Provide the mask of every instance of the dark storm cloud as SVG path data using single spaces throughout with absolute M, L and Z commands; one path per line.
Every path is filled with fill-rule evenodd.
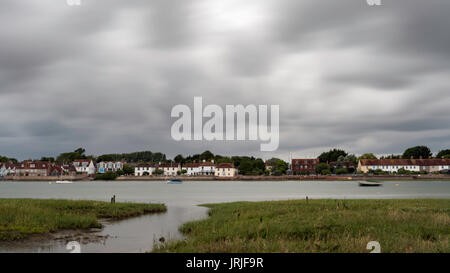
M 0 153 L 21 158 L 55 155 L 82 146 L 91 154 L 145 150 L 161 151 L 170 154 L 191 154 L 207 149 L 217 153 L 288 157 L 291 152 L 296 156 L 315 156 L 326 148 L 340 147 L 353 152 L 398 153 L 411 145 L 428 144 L 435 152 L 450 145 L 449 103 L 450 17 L 449 1 L 383 0 L 383 7 L 369 7 L 364 0 L 276 1 L 204 1 L 160 0 L 154 1 L 84 0 L 81 7 L 69 7 L 62 1 L 39 1 L 11 0 L 2 2 L 0 9 L 0 114 L 2 118 L 0 133 Z M 258 142 L 174 142 L 170 136 L 170 112 L 173 105 L 182 103 L 192 106 L 194 96 L 203 96 L 205 104 L 280 104 L 280 149 L 273 153 L 260 153 Z

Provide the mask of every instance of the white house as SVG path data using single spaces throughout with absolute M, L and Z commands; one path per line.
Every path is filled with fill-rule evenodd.
M 96 169 L 94 164 L 92 160 L 88 159 L 78 159 L 74 161 L 73 164 L 78 174 L 79 173 L 84 173 L 82 174 L 92 175 L 96 173 Z
M 123 163 L 119 161 L 115 162 L 107 161 L 109 162 L 102 161 L 97 164 L 97 172 L 100 173 L 112 172 L 116 172 L 123 169 Z
M 386 172 L 395 173 L 402 169 L 407 171 L 418 172 L 422 171 L 431 172 L 437 172 L 450 169 L 450 159 L 361 159 L 358 164 L 358 171 L 365 173 L 376 170 L 381 170 Z
M 151 175 L 155 172 L 156 168 L 154 165 L 150 164 L 138 164 L 135 168 L 135 174 L 133 175 L 138 176 Z
M 215 167 L 214 160 L 210 161 L 212 162 L 205 162 L 200 163 L 200 171 L 202 175 L 207 175 L 205 176 L 211 175 L 215 175 Z
M 157 167 L 163 170 L 165 176 L 176 176 L 179 171 L 181 172 L 181 167 L 179 164 L 175 163 L 165 163 L 161 164 Z
M 0 163 L 0 177 L 8 176 L 9 175 L 13 175 L 15 172 L 15 165 L 11 163 Z
M 185 163 L 187 164 L 183 164 L 182 168 L 182 172 L 184 170 L 186 170 L 186 175 L 191 176 L 197 176 L 202 174 L 200 164 L 198 163 Z
M 215 168 L 215 176 L 220 177 L 233 177 L 233 176 L 237 175 L 237 170 L 232 164 L 228 163 L 220 163 L 222 164 L 218 164 Z

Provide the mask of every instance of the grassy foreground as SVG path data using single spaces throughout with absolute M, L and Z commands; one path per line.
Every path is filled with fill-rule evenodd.
M 101 218 L 120 219 L 150 213 L 164 212 L 167 208 L 162 204 L 150 204 L 118 203 L 112 204 L 108 202 L 92 201 L 58 200 L 24 199 L 0 199 L 0 241 L 22 239 L 31 234 L 41 234 L 66 229 L 76 229 L 99 228 L 103 226 L 97 221 Z
M 381 252 L 450 252 L 450 200 L 437 200 L 433 199 L 417 200 L 311 200 L 260 202 L 243 202 L 220 204 L 209 204 L 204 206 L 211 208 L 207 219 L 188 223 L 179 228 L 187 236 L 186 240 L 169 242 L 155 250 L 155 252 L 316 252 L 371 252 L 366 249 L 368 241 L 378 241 L 381 246 Z

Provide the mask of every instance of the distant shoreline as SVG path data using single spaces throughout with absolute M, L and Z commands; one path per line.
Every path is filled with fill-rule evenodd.
M 286 175 L 284 176 L 245 176 L 225 177 L 203 176 L 178 176 L 174 177 L 152 176 L 121 176 L 114 180 L 91 180 L 91 178 L 87 176 L 74 176 L 54 177 L 50 176 L 22 177 L 6 177 L 0 182 L 50 182 L 60 180 L 83 181 L 87 182 L 104 181 L 118 182 L 131 181 L 136 181 L 159 182 L 174 178 L 180 179 L 184 181 L 316 181 L 358 181 L 370 179 L 372 180 L 387 181 L 410 181 L 427 180 L 450 181 L 450 175 L 423 175 L 419 176 L 415 175 L 395 176 L 334 176 L 310 175 L 311 176 L 294 175 Z

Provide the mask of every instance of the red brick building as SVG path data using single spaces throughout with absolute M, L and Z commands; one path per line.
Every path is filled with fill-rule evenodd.
M 315 172 L 316 165 L 317 165 L 320 163 L 319 159 L 292 159 L 292 170 L 294 174 L 299 173 L 311 173 Z

